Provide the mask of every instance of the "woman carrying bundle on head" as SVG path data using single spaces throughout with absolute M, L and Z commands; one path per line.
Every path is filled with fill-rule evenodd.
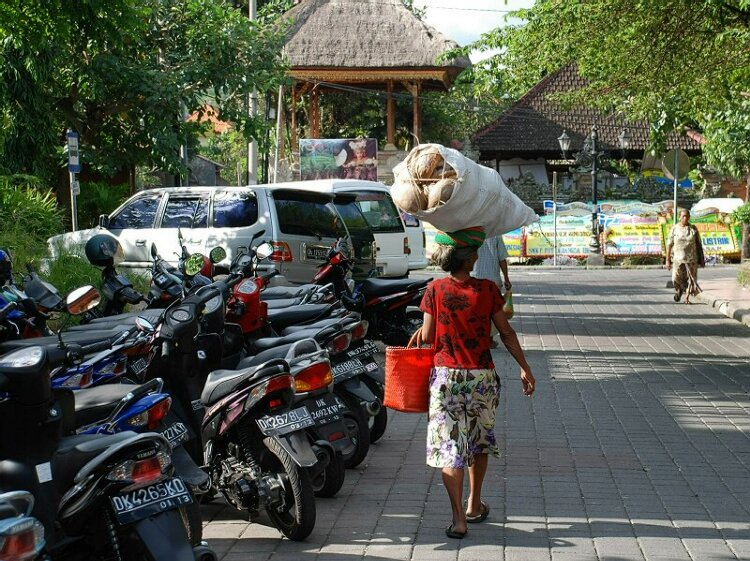
M 427 446 L 427 465 L 442 469 L 442 477 L 451 503 L 452 521 L 445 534 L 452 538 L 463 538 L 467 532 L 467 523 L 481 522 L 487 518 L 490 508 L 481 498 L 482 484 L 487 470 L 489 454 L 498 455 L 494 431 L 495 415 L 499 400 L 500 381 L 494 367 L 491 351 L 491 322 L 497 327 L 503 344 L 520 366 L 523 393 L 530 397 L 534 392 L 535 380 L 516 335 L 502 310 L 503 298 L 497 285 L 491 280 L 472 278 L 471 272 L 477 259 L 477 253 L 485 238 L 484 229 L 477 227 L 446 233 L 440 232 L 435 239 L 438 246 L 431 259 L 450 275 L 433 281 L 426 291 L 421 307 L 424 312 L 423 339 L 435 347 L 434 367 L 431 373 Z M 470 490 L 466 509 L 462 502 L 464 470 L 467 466 L 469 470 Z

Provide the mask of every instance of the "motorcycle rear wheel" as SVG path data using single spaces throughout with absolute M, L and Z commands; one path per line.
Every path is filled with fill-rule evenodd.
M 335 394 L 345 403 L 347 409 L 343 414 L 345 424 L 350 437 L 355 445 L 355 450 L 350 454 L 344 456 L 344 463 L 346 468 L 352 468 L 356 467 L 362 463 L 366 457 L 370 446 L 370 442 L 369 429 L 367 415 L 358 401 L 349 394 L 345 392 L 339 392 L 334 389 Z
M 314 491 L 309 477 L 306 471 L 295 463 L 289 455 L 276 440 L 267 437 L 264 441 L 272 456 L 267 455 L 272 461 L 265 460 L 262 467 L 264 472 L 272 471 L 281 472 L 284 483 L 287 500 L 294 499 L 282 513 L 273 508 L 267 509 L 267 514 L 277 528 L 289 539 L 293 541 L 302 541 L 313 531 L 316 520 L 316 509 Z
M 341 454 L 336 453 L 321 475 L 313 481 L 313 485 L 315 496 L 327 498 L 335 496 L 341 488 L 345 480 L 345 469 L 344 460 Z

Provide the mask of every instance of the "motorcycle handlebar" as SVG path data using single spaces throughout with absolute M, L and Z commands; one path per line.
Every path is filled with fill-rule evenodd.
M 171 346 L 170 342 L 165 340 L 162 344 L 161 355 L 163 358 L 167 358 L 169 355 L 171 351 Z

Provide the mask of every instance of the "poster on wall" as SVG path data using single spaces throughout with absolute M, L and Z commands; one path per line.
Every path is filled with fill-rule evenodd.
M 300 157 L 300 180 L 331 179 L 356 179 L 377 181 L 377 139 L 360 139 L 300 139 L 299 143 Z
M 619 224 L 608 227 L 605 231 L 605 243 L 604 254 L 610 256 L 651 255 L 663 255 L 664 249 L 661 226 L 657 224 Z

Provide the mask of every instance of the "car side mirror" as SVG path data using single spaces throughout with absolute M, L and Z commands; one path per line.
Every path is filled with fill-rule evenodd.
M 108 228 L 110 220 L 109 221 L 109 216 L 105 214 L 101 214 L 103 215 L 99 215 L 98 222 L 99 227 L 106 228 Z

